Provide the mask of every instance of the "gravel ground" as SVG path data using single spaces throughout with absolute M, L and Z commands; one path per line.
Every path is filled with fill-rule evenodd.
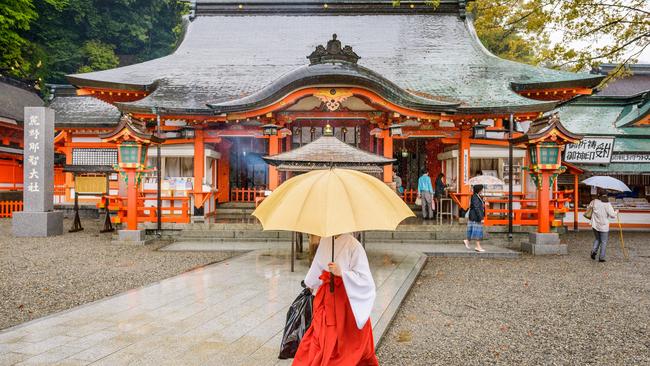
M 71 223 L 70 219 L 64 222 L 65 235 L 47 238 L 14 238 L 11 234 L 11 219 L 0 219 L 0 330 L 14 325 L 155 282 L 203 265 L 224 260 L 233 256 L 233 252 L 161 252 L 156 250 L 168 243 L 160 243 L 141 246 L 111 244 L 111 234 L 99 234 L 100 221 L 83 220 L 84 231 L 76 233 L 67 233 Z
M 489 364 L 516 365 L 650 365 L 650 233 L 625 233 L 625 244 L 630 249 L 631 261 L 622 258 L 617 232 L 612 232 L 607 263 L 599 263 L 588 258 L 592 237 L 591 232 L 569 233 L 562 238 L 569 244 L 569 256 L 535 257 L 526 255 L 516 260 L 485 260 L 450 258 L 431 258 L 405 300 L 378 350 L 381 365 L 484 365 Z

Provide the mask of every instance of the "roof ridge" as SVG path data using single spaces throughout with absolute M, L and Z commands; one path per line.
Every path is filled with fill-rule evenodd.
M 440 0 L 440 5 L 433 7 L 430 0 L 418 0 L 402 1 L 399 5 L 391 0 L 372 1 L 368 0 L 196 0 L 192 2 L 191 20 L 198 16 L 229 15 L 273 14 L 280 15 L 284 14 L 319 15 L 328 15 L 345 14 L 350 15 L 373 14 L 458 14 L 461 18 L 465 18 L 465 11 L 466 3 L 473 0 Z

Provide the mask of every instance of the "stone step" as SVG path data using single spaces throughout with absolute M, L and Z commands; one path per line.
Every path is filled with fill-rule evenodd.
M 218 205 L 217 210 L 224 209 L 230 209 L 234 208 L 245 209 L 249 209 L 253 210 L 255 208 L 255 204 L 250 202 L 225 202 L 227 203 L 222 203 Z
M 290 242 L 290 237 L 284 237 L 280 236 L 274 237 L 256 237 L 252 236 L 232 238 L 230 237 L 189 237 L 183 236 L 173 238 L 175 242 L 185 242 L 212 243 L 233 242 L 234 239 L 237 242 L 283 242 L 289 244 Z M 456 240 L 420 240 L 416 239 L 406 240 L 382 239 L 366 239 L 366 244 L 371 245 L 374 243 L 401 244 L 423 244 L 463 246 L 462 239 Z M 487 245 L 491 243 L 489 239 L 487 239 L 481 242 Z M 309 243 L 305 241 L 303 244 L 303 248 L 307 248 Z
M 516 251 L 504 252 L 499 251 L 499 252 L 492 251 L 488 251 L 480 253 L 474 251 L 460 252 L 425 252 L 426 255 L 430 257 L 449 257 L 472 258 L 481 258 L 504 259 L 515 259 L 520 257 L 521 253 Z

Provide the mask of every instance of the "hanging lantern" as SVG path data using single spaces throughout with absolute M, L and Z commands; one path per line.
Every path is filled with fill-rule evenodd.
M 393 124 L 389 126 L 389 130 L 390 136 L 402 136 L 402 129 L 403 125 L 401 124 Z
M 473 132 L 472 137 L 475 139 L 483 139 L 487 138 L 487 126 L 479 124 L 476 125 L 472 127 Z
M 263 135 L 266 136 L 277 136 L 278 132 L 278 126 L 273 124 L 267 124 L 262 126 Z

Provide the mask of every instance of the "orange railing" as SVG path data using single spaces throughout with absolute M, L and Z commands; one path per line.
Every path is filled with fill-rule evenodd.
M 162 212 L 161 222 L 172 223 L 190 223 L 189 206 L 190 197 L 161 197 L 162 206 L 161 207 L 161 214 Z M 128 208 L 127 207 L 127 197 L 111 196 L 104 196 L 101 203 L 97 205 L 103 208 L 107 204 L 110 211 L 116 212 L 116 215 L 111 219 L 115 223 L 122 223 L 126 222 Z M 157 209 L 155 206 L 157 199 L 156 197 L 138 197 L 137 207 L 138 215 L 138 222 L 157 222 Z M 154 206 L 146 206 L 145 202 L 154 202 Z M 180 207 L 174 204 L 180 201 Z
M 403 192 L 401 198 L 402 196 L 403 201 L 408 204 L 414 204 L 418 194 L 417 190 L 412 189 L 408 189 Z
M 0 218 L 11 218 L 14 211 L 21 211 L 23 208 L 23 201 L 0 201 Z
M 537 199 L 513 199 L 513 205 L 517 203 L 521 208 L 513 209 L 513 225 L 529 225 L 534 226 L 539 225 L 537 203 Z M 508 225 L 508 208 L 507 210 L 508 199 L 502 198 L 486 198 L 485 218 L 484 222 L 484 226 Z M 561 220 L 555 218 L 556 215 L 565 213 L 569 211 L 567 203 L 572 201 L 572 197 L 573 191 L 560 191 L 555 193 L 555 198 L 550 200 L 549 211 L 549 221 L 554 226 L 558 226 L 562 224 Z M 497 204 L 503 205 L 505 208 L 493 208 Z
M 53 195 L 54 203 L 56 204 L 60 204 L 66 202 L 65 195 L 65 185 L 55 185 L 53 191 Z
M 256 198 L 265 196 L 265 189 L 257 189 L 235 188 L 231 188 L 231 202 L 255 202 Z

